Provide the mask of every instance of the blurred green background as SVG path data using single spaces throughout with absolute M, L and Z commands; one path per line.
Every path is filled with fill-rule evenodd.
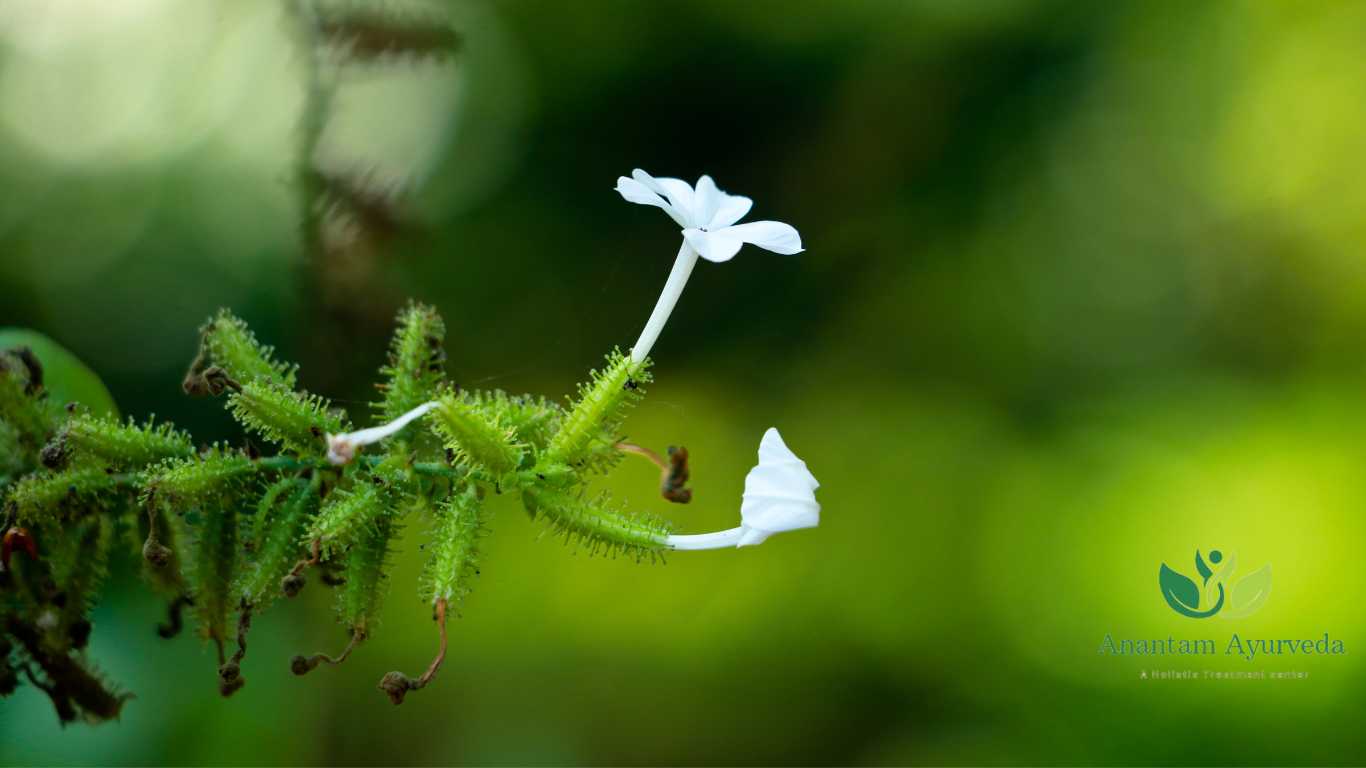
M 627 462 L 610 486 L 689 532 L 730 527 L 760 434 L 774 424 L 822 481 L 823 526 L 746 550 L 672 556 L 664 567 L 588 557 L 545 537 L 512 503 L 499 511 L 479 587 L 467 604 L 438 682 L 395 709 L 373 686 L 388 669 L 420 670 L 435 644 L 428 612 L 416 599 L 418 525 L 409 530 L 379 633 L 347 664 L 296 680 L 286 668 L 292 653 L 339 650 L 345 639 L 322 588 L 258 618 L 240 695 L 218 699 L 211 651 L 188 636 L 161 642 L 152 631 L 162 612 L 125 561 L 96 612 L 92 655 L 136 696 L 118 724 L 60 729 L 46 699 L 29 688 L 0 704 L 0 759 L 7 763 L 346 764 L 1355 764 L 1366 758 L 1364 637 L 1366 428 L 1366 215 L 1366 3 L 625 1 L 447 3 L 465 44 L 453 61 L 389 60 L 340 72 L 337 104 L 312 161 L 403 182 L 409 193 L 398 233 L 343 263 L 304 257 L 296 174 L 306 63 L 279 2 L 0 0 L 0 324 L 35 328 L 66 344 L 103 377 L 125 414 L 169 417 L 203 440 L 239 438 L 217 404 L 183 398 L 178 387 L 204 317 L 228 305 L 303 367 L 302 383 L 363 413 L 393 311 L 407 295 L 436 305 L 449 321 L 451 369 L 458 383 L 559 395 L 644 322 L 677 248 L 677 228 L 657 211 L 623 203 L 611 186 L 634 167 L 692 179 L 703 172 L 756 201 L 754 215 L 797 225 L 808 251 L 789 258 L 749 248 L 728 265 L 701 264 L 656 349 L 657 383 L 628 426 L 636 442 L 690 448 L 697 499 L 687 508 L 661 502 L 648 467 Z M 1237 623 L 1177 617 L 1156 589 L 1160 562 L 1189 574 L 1194 549 L 1235 551 L 1248 569 L 1269 561 L 1276 576 L 1267 608 Z M 1229 637 L 1343 639 L 1345 656 L 1261 660 L 1111 658 L 1096 653 L 1102 637 Z M 1302 681 L 1141 681 L 1141 669 L 1307 670 Z

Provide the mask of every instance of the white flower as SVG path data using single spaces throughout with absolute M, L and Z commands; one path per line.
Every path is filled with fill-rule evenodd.
M 354 459 L 359 448 L 365 445 L 379 442 L 397 433 L 413 421 L 419 418 L 438 405 L 438 402 L 427 402 L 415 408 L 386 424 L 353 432 L 327 436 L 328 449 L 327 456 L 328 461 L 336 466 L 346 464 Z
M 787 224 L 774 221 L 762 221 L 736 225 L 750 210 L 753 201 L 745 196 L 730 195 L 720 190 L 707 174 L 700 177 L 695 188 L 680 179 L 663 177 L 657 179 L 636 168 L 631 178 L 619 177 L 616 189 L 627 201 L 660 207 L 683 228 L 684 237 L 696 252 L 708 261 L 721 262 L 730 260 L 746 242 L 780 254 L 794 254 L 803 251 L 798 230 Z
M 740 527 L 713 533 L 693 535 L 673 535 L 666 537 L 665 544 L 676 550 L 695 550 L 759 544 L 775 533 L 818 526 L 820 506 L 813 493 L 820 485 L 805 465 L 785 444 L 776 428 L 769 428 L 764 435 L 758 451 L 759 463 L 747 475 L 743 496 Z
M 758 453 L 760 463 L 747 474 L 741 510 L 742 527 L 747 531 L 737 546 L 758 544 L 774 533 L 818 526 L 820 506 L 813 493 L 820 485 L 804 463 L 787 447 L 776 428 L 769 428 L 762 438 Z
M 679 179 L 663 177 L 657 179 L 636 168 L 631 178 L 619 177 L 616 189 L 627 201 L 662 208 L 682 229 L 683 240 L 672 271 L 646 326 L 632 350 L 632 358 L 638 362 L 645 359 L 672 311 L 699 256 L 713 262 L 728 262 L 746 242 L 780 254 L 795 254 L 803 250 L 798 230 L 787 224 L 774 221 L 760 221 L 743 224 L 735 224 L 749 212 L 753 202 L 747 197 L 726 194 L 719 190 L 712 179 L 704 174 L 694 187 Z

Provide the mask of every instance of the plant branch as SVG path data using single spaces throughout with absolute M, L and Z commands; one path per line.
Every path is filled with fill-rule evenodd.
M 402 704 L 408 692 L 421 689 L 430 683 L 440 669 L 446 655 L 448 643 L 447 628 L 447 600 L 441 597 L 435 601 L 435 619 L 438 624 L 440 641 L 438 653 L 421 676 L 414 680 L 400 672 L 395 671 L 387 673 L 380 681 L 378 688 L 387 694 L 393 704 Z

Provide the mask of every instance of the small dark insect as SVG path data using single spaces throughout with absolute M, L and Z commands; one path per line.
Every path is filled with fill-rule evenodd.
M 632 379 L 628 379 L 623 386 L 624 389 L 631 390 L 635 390 L 639 388 L 639 384 Z

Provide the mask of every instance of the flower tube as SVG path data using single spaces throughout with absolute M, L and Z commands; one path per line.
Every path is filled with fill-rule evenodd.
M 683 241 L 670 274 L 652 313 L 631 352 L 632 359 L 638 363 L 648 356 L 685 286 L 699 257 L 717 263 L 729 261 L 746 242 L 780 254 L 795 254 L 803 250 L 797 230 L 787 224 L 774 221 L 760 221 L 743 224 L 735 224 L 749 212 L 753 202 L 748 198 L 722 192 L 708 175 L 700 177 L 695 188 L 680 179 L 663 177 L 655 178 L 636 168 L 630 177 L 619 177 L 616 189 L 626 201 L 662 208 L 682 229 Z

